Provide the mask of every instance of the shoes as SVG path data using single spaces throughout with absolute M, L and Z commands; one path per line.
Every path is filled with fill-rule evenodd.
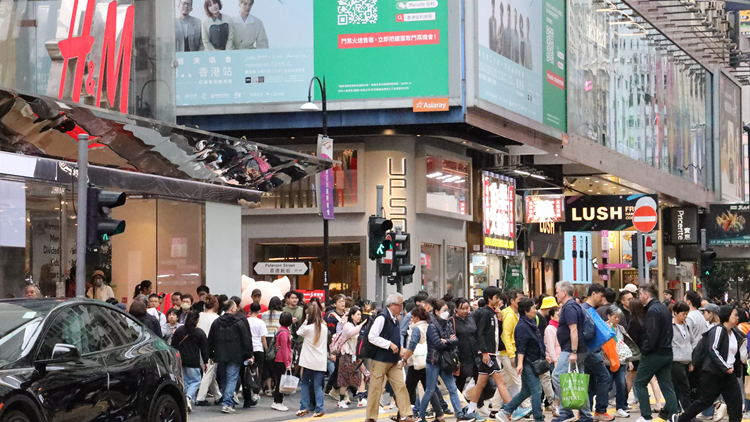
M 558 417 L 560 416 L 559 409 L 557 406 L 552 406 L 552 413 L 553 417 Z
M 697 419 L 704 421 L 708 421 L 713 420 L 713 416 L 707 416 L 702 414 L 698 414 L 700 415 L 697 415 Z
M 192 412 L 192 407 L 190 399 L 189 401 L 188 399 L 186 403 L 187 405 L 187 412 L 190 413 Z
M 571 422 L 576 421 L 577 417 L 573 414 L 569 415 L 571 416 L 559 416 L 551 420 L 551 422 Z
M 457 422 L 474 422 L 475 420 L 475 418 L 473 418 L 462 413 L 459 413 L 456 418 L 457 420 Z
M 485 422 L 487 419 L 483 416 L 475 412 L 471 413 L 465 413 L 464 416 L 465 417 L 471 418 L 475 420 L 475 422 Z
M 361 398 L 358 403 L 357 406 L 358 407 L 367 407 L 367 399 L 363 398 Z
M 453 416 L 454 414 L 453 410 L 449 408 L 443 410 L 444 415 L 449 416 Z
M 714 414 L 713 421 L 719 421 L 724 418 L 725 414 L 726 416 L 726 411 L 727 407 L 725 403 L 721 403 Z
M 423 419 L 424 420 L 434 420 L 435 418 L 435 413 L 431 411 L 427 411 L 424 416 Z
M 418 419 L 412 416 L 407 416 L 409 417 L 404 417 L 400 419 L 400 422 L 418 422 Z
M 510 422 L 511 420 L 511 415 L 507 414 L 504 410 L 501 409 L 501 410 L 497 412 L 495 416 L 495 420 L 499 422 Z
M 197 406 L 210 406 L 214 403 L 212 403 L 206 400 L 201 400 L 203 401 L 198 401 L 194 404 Z
M 222 406 L 221 412 L 227 414 L 235 414 L 236 412 L 236 411 L 233 407 L 229 406 Z
M 512 417 L 512 421 L 516 421 L 530 414 L 532 411 L 531 407 L 526 407 L 528 408 L 518 408 L 513 412 Z M 498 416 L 499 414 L 503 412 L 498 412 Z M 497 416 L 496 414 L 496 418 L 497 420 Z
M 298 417 L 302 417 L 307 415 L 310 412 L 307 410 L 300 410 L 296 412 L 296 416 Z
M 273 391 L 269 389 L 267 390 L 265 390 L 264 393 L 267 397 L 273 397 Z
M 385 409 L 381 406 L 379 408 L 379 414 L 384 414 L 386 413 Z
M 623 409 L 619 409 L 615 412 L 614 416 L 616 417 L 623 418 L 629 418 L 630 416 L 630 414 L 624 410 Z
M 678 422 L 679 418 L 679 414 L 674 414 L 666 421 L 669 422 Z
M 641 416 L 636 422 L 652 422 L 652 419 L 646 419 Z
M 289 410 L 288 407 L 287 407 L 281 403 L 274 403 L 271 405 L 271 409 L 283 412 L 287 412 Z
M 338 402 L 343 400 L 342 399 L 342 398 L 338 391 L 337 391 L 334 389 L 332 389 L 328 394 L 328 396 L 332 398 Z
M 338 408 L 348 409 L 349 407 L 346 402 L 345 400 L 342 400 L 338 402 L 337 405 Z
M 743 415 L 742 419 L 750 419 L 750 411 L 746 412 L 744 412 Z
M 325 415 L 325 413 L 323 412 L 315 412 L 313 415 L 313 417 L 321 417 Z
M 595 421 L 604 421 L 608 422 L 614 420 L 614 416 L 611 415 L 606 412 L 602 413 L 596 412 L 593 417 Z
M 489 408 L 485 406 L 485 407 L 480 408 L 476 409 L 476 411 L 475 413 L 486 418 L 491 416 L 491 412 Z

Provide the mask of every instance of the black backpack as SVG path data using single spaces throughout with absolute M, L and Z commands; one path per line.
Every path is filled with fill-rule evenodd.
M 278 332 L 272 337 L 266 337 L 268 349 L 265 352 L 265 363 L 274 363 L 279 348 L 277 347 L 276 342 Z
M 692 360 L 693 364 L 697 367 L 698 364 L 702 364 L 708 357 L 710 347 L 710 338 L 709 334 L 717 327 L 713 327 L 713 328 L 704 333 L 701 339 L 696 346 L 692 353 Z
M 356 347 L 355 351 L 357 359 L 364 359 L 371 358 L 374 353 L 374 346 L 370 342 L 368 337 L 369 333 L 374 321 L 374 318 L 368 318 L 361 330 L 358 336 Z M 378 311 L 378 316 L 382 315 Z

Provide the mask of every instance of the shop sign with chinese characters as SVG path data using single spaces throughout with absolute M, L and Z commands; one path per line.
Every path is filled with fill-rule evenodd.
M 502 255 L 516 255 L 515 228 L 515 180 L 489 172 L 483 172 L 483 246 L 484 252 Z
M 526 208 L 526 223 L 550 223 L 561 222 L 565 220 L 564 205 L 564 195 L 530 195 L 525 198 Z
M 699 238 L 698 227 L 698 213 L 696 208 L 673 208 L 670 210 L 671 214 L 671 238 L 673 244 L 693 244 L 698 243 Z
M 709 214 L 706 221 L 706 236 L 709 245 L 728 246 L 745 246 L 750 245 L 750 204 L 711 204 L 709 208 Z

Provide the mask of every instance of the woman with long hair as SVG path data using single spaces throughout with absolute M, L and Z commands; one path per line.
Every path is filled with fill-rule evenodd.
M 273 341 L 280 326 L 280 318 L 283 306 L 281 300 L 277 297 L 273 296 L 269 301 L 268 310 L 261 314 L 261 319 L 266 325 L 266 342 L 269 346 L 275 344 Z M 264 378 L 266 381 L 267 388 L 265 394 L 269 397 L 273 397 L 274 389 L 271 382 L 283 374 L 274 374 L 274 367 L 271 365 L 264 365 Z
M 189 410 L 195 402 L 196 394 L 201 382 L 201 370 L 205 368 L 208 361 L 209 354 L 207 341 L 207 337 L 203 330 L 197 327 L 200 316 L 198 312 L 189 312 L 186 318 L 184 325 L 176 329 L 172 337 L 172 346 L 180 352 L 188 406 Z
M 356 359 L 356 345 L 359 334 L 364 325 L 364 320 L 360 307 L 354 306 L 349 309 L 348 316 L 340 334 L 336 341 L 340 348 L 338 375 L 337 382 L 341 399 L 337 406 L 341 408 L 348 408 L 345 399 L 347 389 L 357 389 L 358 404 L 357 407 L 366 407 L 367 405 L 365 386 L 369 379 L 369 375 L 363 374 L 361 362 Z
M 133 297 L 135 299 L 141 296 L 145 296 L 147 302 L 149 296 L 152 292 L 152 287 L 153 283 L 149 280 L 144 280 L 136 286 Z
M 280 322 L 280 326 L 277 336 L 277 342 L 275 346 L 277 351 L 273 365 L 274 367 L 275 380 L 274 402 L 271 407 L 272 409 L 284 412 L 290 410 L 283 403 L 283 395 L 279 392 L 280 384 L 280 378 L 286 372 L 291 371 L 292 359 L 292 343 L 291 334 L 289 328 L 292 324 L 293 318 L 292 314 L 288 312 L 283 312 L 279 318 Z M 251 311 L 260 307 L 254 308 L 257 304 L 252 304 Z M 249 319 L 253 319 L 252 315 Z
M 417 394 L 417 388 L 420 381 L 424 390 L 427 386 L 426 373 L 426 359 L 428 350 L 427 341 L 427 335 L 430 319 L 430 313 L 421 305 L 417 305 L 412 309 L 407 346 L 401 353 L 402 359 L 408 363 L 407 372 L 405 382 L 412 407 L 416 409 L 420 409 L 420 400 L 429 400 L 433 408 L 435 419 L 439 422 L 444 422 L 444 413 L 437 394 L 435 393 L 428 397 L 424 396 L 420 399 Z M 427 414 L 423 415 L 415 412 L 415 416 L 419 416 L 423 419 L 427 419 Z M 421 347 L 418 352 L 417 347 Z M 416 357 L 413 355 L 417 353 Z
M 303 344 L 299 360 L 299 365 L 302 369 L 301 381 L 301 398 L 300 409 L 297 413 L 298 418 L 307 415 L 313 408 L 310 402 L 310 390 L 314 391 L 315 403 L 313 417 L 319 417 L 324 415 L 324 392 L 323 383 L 327 367 L 328 353 L 327 341 L 328 331 L 322 314 L 322 310 L 317 302 L 312 302 L 306 311 L 307 317 L 304 325 L 299 328 L 297 333 L 299 337 L 303 338 Z

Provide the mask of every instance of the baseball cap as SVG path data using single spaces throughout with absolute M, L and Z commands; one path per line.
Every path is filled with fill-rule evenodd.
M 703 307 L 702 307 L 697 310 L 702 311 L 707 311 L 718 315 L 720 309 L 718 305 L 711 303 L 710 303 Z
M 251 298 L 253 296 L 262 296 L 262 293 L 260 289 L 254 289 L 251 294 Z
M 618 291 L 622 292 L 626 292 L 625 291 L 635 294 L 638 290 L 637 286 L 631 283 L 629 283 L 623 288 Z
M 553 308 L 558 307 L 558 305 L 555 298 L 553 297 L 545 297 L 542 302 L 540 309 L 544 310 L 545 309 L 549 309 Z

